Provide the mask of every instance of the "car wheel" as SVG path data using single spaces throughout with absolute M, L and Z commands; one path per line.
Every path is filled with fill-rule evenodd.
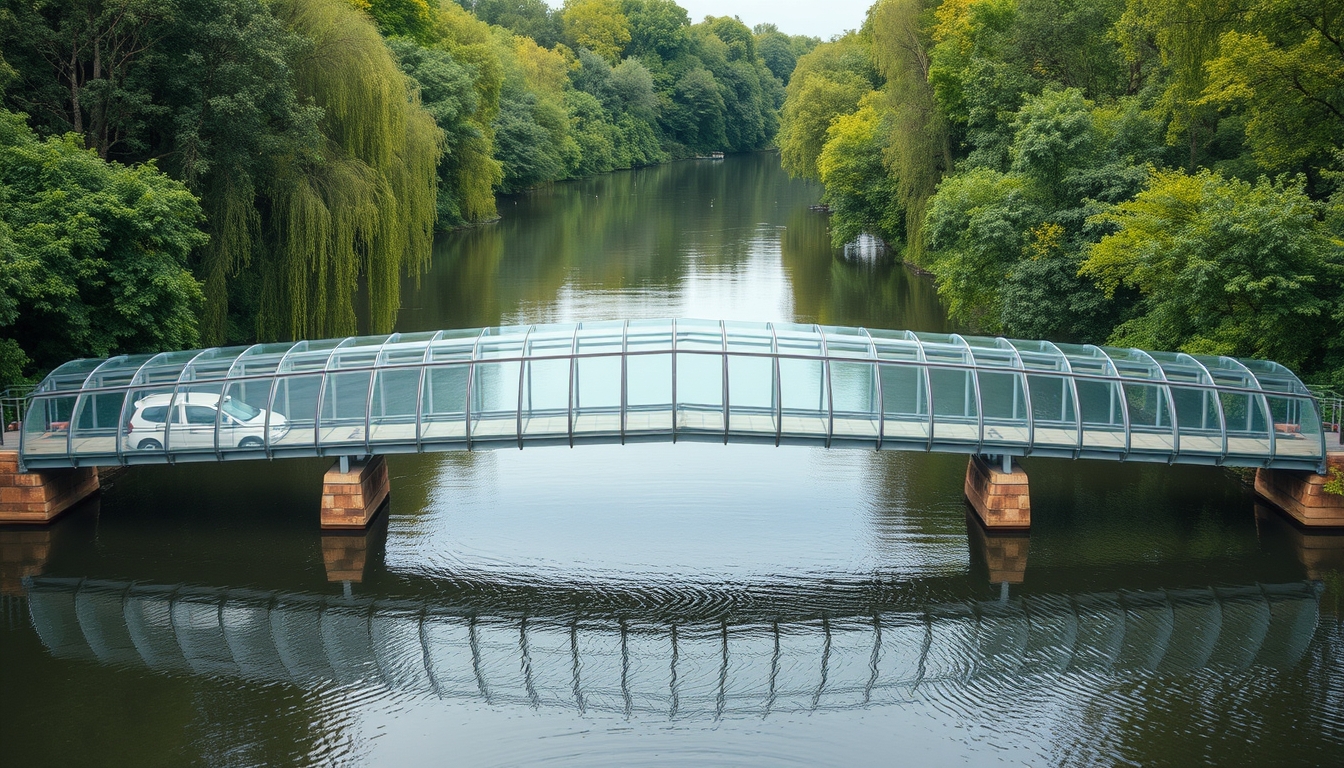
M 246 437 L 239 444 L 239 448 L 252 449 L 259 449 L 263 447 L 263 443 L 261 439 L 256 437 Z
M 147 439 L 141 441 L 137 446 L 139 450 L 161 450 L 162 446 L 160 442 L 154 439 Z

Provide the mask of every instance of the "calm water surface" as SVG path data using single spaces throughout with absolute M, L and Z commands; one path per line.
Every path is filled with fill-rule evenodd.
M 133 468 L 108 480 L 103 493 L 46 530 L 0 530 L 1 761 L 6 765 L 645 765 L 1136 764 L 1308 765 L 1344 762 L 1344 634 L 1340 620 L 1344 538 L 1302 534 L 1259 505 L 1231 474 L 1214 469 L 1029 460 L 1035 521 L 1030 538 L 987 538 L 968 518 L 962 491 L 965 457 L 697 444 L 561 448 L 391 457 L 392 501 L 367 535 L 322 535 L 316 524 L 321 461 Z M 618 173 L 503 200 L 501 223 L 439 238 L 432 272 L 407 287 L 399 331 L 612 318 L 681 316 L 949 330 L 931 285 L 870 248 L 832 252 L 814 186 L 788 180 L 771 154 Z

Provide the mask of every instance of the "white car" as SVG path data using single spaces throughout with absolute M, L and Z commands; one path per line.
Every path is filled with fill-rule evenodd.
M 171 407 L 173 412 L 169 415 L 169 404 L 173 397 L 172 392 L 146 396 L 136 402 L 125 432 L 127 450 L 163 450 L 166 441 L 169 451 L 190 450 L 212 450 L 216 449 L 215 432 L 218 424 L 218 448 L 262 449 L 264 443 L 267 411 L 226 396 L 221 405 L 219 396 L 211 393 L 181 393 Z M 284 415 L 272 412 L 270 426 L 274 436 L 282 436 L 289 428 Z M 169 432 L 165 441 L 165 428 Z

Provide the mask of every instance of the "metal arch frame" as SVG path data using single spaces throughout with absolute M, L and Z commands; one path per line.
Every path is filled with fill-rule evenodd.
M 395 343 L 403 335 L 399 331 L 388 336 L 379 347 L 374 356 L 374 363 L 369 373 L 369 380 L 364 428 L 365 448 L 365 455 L 371 455 L 372 451 L 371 430 L 371 416 L 375 385 L 378 380 L 378 376 L 384 369 L 380 364 L 383 352 L 389 344 Z
M 935 427 L 934 400 L 931 383 L 930 368 L 923 343 L 914 332 L 907 332 L 907 339 L 915 342 L 918 354 L 917 362 L 921 370 L 925 391 L 926 406 L 928 410 L 928 423 L 929 431 L 926 446 L 926 452 L 931 452 L 935 441 Z
M 949 335 L 959 343 L 967 356 L 967 362 L 972 368 L 967 370 L 967 378 L 971 380 L 974 393 L 977 415 L 977 437 L 976 454 L 983 453 L 985 433 L 982 396 L 979 379 L 979 367 L 975 359 L 974 353 L 968 342 L 959 334 L 954 333 Z
M 296 342 L 287 349 L 276 364 L 275 369 L 269 375 L 273 382 L 268 400 L 267 413 L 264 425 L 264 436 L 263 445 L 267 460 L 273 459 L 274 447 L 271 442 L 271 418 L 274 412 L 274 404 L 278 391 L 284 365 L 300 346 L 306 349 L 309 342 L 305 340 Z
M 426 346 L 421 359 L 416 394 L 415 446 L 417 454 L 423 452 L 423 416 L 424 388 L 430 366 L 429 361 L 435 342 L 442 340 L 444 331 L 440 330 L 426 342 Z
M 1220 394 L 1217 390 L 1212 390 L 1219 421 L 1222 443 L 1222 453 L 1216 464 L 1220 467 L 1228 457 L 1228 450 L 1229 446 L 1226 420 Z M 1196 364 L 1207 376 L 1209 385 L 1216 386 L 1217 382 L 1204 364 L 1194 357 L 1186 353 L 1178 353 Z M 1257 379 L 1257 389 L 1259 384 Z
M 628 397 L 628 343 L 629 319 L 622 323 L 621 352 L 620 409 L 619 414 L 620 445 L 625 445 L 627 425 Z M 521 406 L 521 372 L 520 374 L 520 410 Z M 522 444 L 520 435 L 520 449 Z
M 170 402 L 170 415 L 172 407 L 176 405 L 178 396 L 182 393 L 182 389 L 187 383 L 185 377 L 194 364 L 208 353 L 222 349 L 219 347 L 210 347 L 200 351 L 187 362 L 183 366 L 174 385 L 173 397 Z M 214 452 L 219 456 L 219 427 L 221 419 L 223 398 L 223 386 L 221 382 L 221 389 L 215 412 L 213 435 Z M 171 429 L 171 422 L 165 427 L 165 453 L 168 452 L 167 436 Z M 182 424 L 186 429 L 185 412 L 184 408 Z
M 885 404 L 883 392 L 880 361 L 875 342 L 869 331 L 864 327 L 859 328 L 868 339 L 870 352 L 872 356 L 877 400 L 878 436 L 875 451 L 881 451 L 884 440 L 885 414 Z
M 1238 360 L 1227 356 L 1219 356 L 1221 360 L 1230 362 L 1242 370 L 1254 384 L 1256 389 L 1260 391 L 1258 397 L 1265 414 L 1269 446 L 1269 455 L 1265 460 L 1263 466 L 1268 466 L 1277 455 L 1276 433 L 1274 420 L 1265 391 L 1252 371 Z
M 322 455 L 321 425 L 321 414 L 325 401 L 325 395 L 333 362 L 339 358 L 338 352 L 354 341 L 358 337 L 346 337 L 335 346 L 328 351 L 328 355 L 321 372 L 321 384 L 319 388 L 314 415 L 314 446 L 318 455 Z
M 1169 465 L 1174 464 L 1180 450 L 1179 421 L 1175 408 L 1174 397 L 1172 393 L 1170 384 L 1161 365 L 1149 353 L 1136 349 L 1135 351 L 1147 358 L 1154 367 L 1163 382 L 1160 386 L 1165 396 L 1170 416 L 1173 446 L 1168 462 Z
M 818 336 L 822 353 L 821 359 L 824 371 L 824 381 L 827 399 L 827 427 L 825 443 L 825 448 L 830 448 L 832 442 L 834 425 L 833 391 L 829 350 L 826 340 L 825 332 L 820 324 L 814 324 L 814 328 Z
M 73 434 L 76 428 L 81 406 L 87 393 L 85 387 L 92 378 L 105 367 L 115 360 L 128 359 L 131 355 L 122 355 L 108 358 L 104 360 L 92 369 L 85 377 L 76 396 L 76 400 L 71 412 L 71 420 L 67 430 L 67 455 L 71 458 L 73 466 L 78 466 L 77 457 L 73 450 Z M 121 420 L 125 410 L 125 400 L 124 395 L 122 407 L 119 411 L 117 420 L 115 449 L 119 463 L 124 464 L 123 451 L 121 444 L 120 431 Z M 23 429 L 20 431 L 20 439 L 22 440 Z M 19 451 L 22 452 L 22 444 Z
M 234 381 L 233 372 L 243 359 L 265 345 L 258 343 L 247 347 L 234 358 L 222 379 L 220 399 L 221 409 L 223 400 L 232 386 Z M 223 461 L 223 454 L 219 444 L 218 426 L 219 418 L 217 417 L 216 433 L 214 443 L 216 457 L 218 461 Z M 268 413 L 263 425 L 263 451 L 267 440 L 267 423 L 269 419 L 269 407 Z M 275 388 L 275 379 L 271 380 L 271 390 Z M 268 403 L 270 398 L 268 393 Z
M 1113 385 L 1118 389 L 1124 434 L 1124 450 L 1120 458 L 1121 461 L 1127 460 L 1131 451 L 1131 442 L 1132 436 L 1127 397 L 1124 387 L 1124 380 L 1110 355 L 1101 347 L 1094 345 L 1085 345 L 1085 349 L 1094 350 L 1102 356 L 1110 367 L 1113 376 L 1108 379 L 1113 381 Z
M 481 342 L 489 328 L 482 328 L 480 333 L 476 336 L 467 365 L 467 379 L 465 388 L 464 419 L 464 435 L 465 445 L 468 452 L 472 451 L 471 430 L 471 417 L 473 386 L 475 377 L 475 370 L 478 352 Z M 572 444 L 572 430 L 571 432 L 571 446 Z M 575 332 L 577 336 L 577 326 Z M 571 377 L 573 372 L 571 367 Z
M 176 392 L 174 383 L 174 391 L 169 400 L 165 419 L 164 436 L 162 451 L 166 463 L 173 464 L 169 448 L 172 419 L 173 415 L 172 410 L 176 402 Z M 138 386 L 145 369 L 158 360 L 167 356 L 169 352 L 161 352 L 146 359 L 137 369 L 126 388 L 128 394 Z M 73 430 L 67 429 L 67 439 L 72 438 Z M 72 409 L 72 419 L 76 413 Z M 123 400 L 123 412 L 126 404 Z
M 528 326 L 528 330 L 525 334 L 520 349 L 517 408 L 516 416 L 518 449 L 523 450 L 522 408 L 524 397 L 524 377 L 530 363 L 528 357 L 528 348 L 530 341 L 530 335 L 537 325 L 533 324 Z
M 1081 413 L 1081 404 L 1077 388 L 1077 381 L 1073 374 L 1072 366 L 1066 354 L 1052 342 L 1044 341 L 1054 352 L 1063 364 L 1073 397 L 1075 421 L 1077 433 L 1076 444 L 1073 457 L 1075 460 L 1080 456 L 1083 449 L 1084 435 Z
M 678 418 L 677 407 L 677 360 L 678 356 L 677 347 L 678 332 L 676 319 L 672 319 L 671 326 L 671 364 L 670 368 L 671 374 L 671 435 L 673 445 L 677 440 L 677 422 Z
M 767 327 L 771 334 L 772 376 L 772 391 L 775 403 L 775 424 L 776 428 L 775 441 L 775 446 L 779 447 L 782 437 L 782 421 L 783 417 L 782 400 L 782 384 L 779 360 L 777 331 L 773 322 L 768 322 Z
M 727 445 L 729 440 L 730 418 L 730 404 L 728 344 L 725 321 L 719 320 L 721 334 L 722 356 L 722 386 L 724 430 L 724 444 Z
M 574 420 L 576 380 L 577 372 L 577 342 L 579 334 L 584 325 L 580 322 L 575 324 L 571 344 L 569 360 L 568 394 L 567 405 L 567 430 L 569 447 L 574 447 Z M 473 360 L 475 355 L 473 350 Z
M 996 342 L 1001 348 L 1005 348 L 1011 352 L 1020 372 L 1023 391 L 1024 406 L 1026 417 L 1028 437 L 1023 456 L 1029 456 L 1033 449 L 1035 441 L 1034 422 L 1034 416 L 1027 370 L 1017 349 L 1003 337 L 996 337 Z M 977 370 L 977 379 L 979 374 Z

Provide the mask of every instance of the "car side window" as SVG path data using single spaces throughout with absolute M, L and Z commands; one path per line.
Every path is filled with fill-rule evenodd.
M 162 423 L 165 421 L 167 410 L 166 406 L 147 407 L 141 411 L 141 416 L 145 421 L 153 423 Z
M 186 420 L 188 424 L 195 425 L 207 425 L 214 426 L 216 418 L 216 411 L 209 407 L 190 405 L 186 405 Z

